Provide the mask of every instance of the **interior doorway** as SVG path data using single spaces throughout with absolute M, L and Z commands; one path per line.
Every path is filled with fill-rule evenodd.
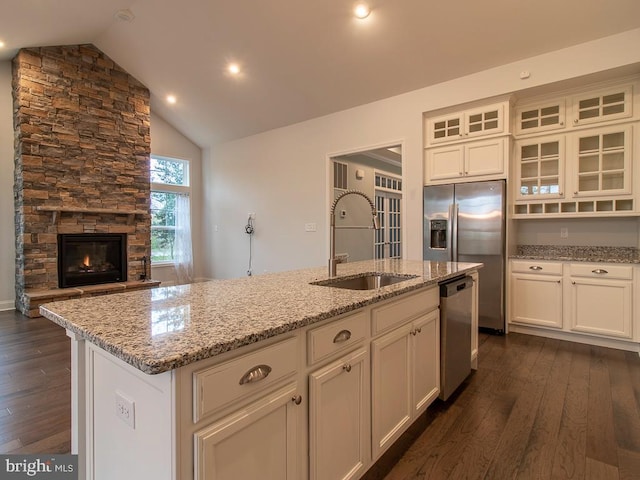
M 340 227 L 336 233 L 336 255 L 343 257 L 348 261 L 354 261 L 387 258 L 402 258 L 402 152 L 400 144 L 390 146 L 355 152 L 331 157 L 331 184 L 333 188 L 333 199 L 347 190 L 357 190 L 363 192 L 374 202 L 381 227 L 381 230 L 355 229 L 349 227 L 370 225 L 370 206 L 359 195 L 343 197 L 336 209 L 336 226 Z

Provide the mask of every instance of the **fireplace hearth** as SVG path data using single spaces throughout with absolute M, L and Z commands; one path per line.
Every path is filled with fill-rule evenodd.
M 126 234 L 58 234 L 58 273 L 59 287 L 62 288 L 118 282 L 123 282 L 127 280 L 127 241 Z

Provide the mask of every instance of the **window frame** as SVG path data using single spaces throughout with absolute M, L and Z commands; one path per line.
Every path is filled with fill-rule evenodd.
M 184 166 L 184 183 L 180 185 L 167 183 L 150 181 L 150 197 L 152 193 L 168 193 L 188 195 L 190 199 L 191 197 L 190 161 L 189 159 L 150 154 L 150 178 L 151 176 L 151 159 L 164 160 L 174 162 L 181 162 Z M 151 261 L 152 266 L 172 266 L 174 263 L 174 258 L 169 260 L 155 261 Z M 175 226 L 159 226 L 150 225 L 150 237 L 152 234 L 153 230 L 175 230 Z M 153 247 L 151 247 L 150 258 L 153 259 Z M 189 211 L 192 212 L 192 206 L 190 201 L 189 206 Z M 151 212 L 151 204 L 150 206 L 150 214 Z

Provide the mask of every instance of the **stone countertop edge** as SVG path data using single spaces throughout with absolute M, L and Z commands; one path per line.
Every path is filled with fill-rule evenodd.
M 147 374 L 159 374 L 318 322 L 477 270 L 482 267 L 482 263 L 432 262 L 387 259 L 338 264 L 338 277 L 360 276 L 367 273 L 389 273 L 416 277 L 376 290 L 350 290 L 309 284 L 329 280 L 326 267 L 306 269 L 227 280 L 212 280 L 204 282 L 47 303 L 40 307 L 41 315 Z
M 640 255 L 637 248 L 629 247 L 601 247 L 579 246 L 539 245 L 518 245 L 516 254 L 509 256 L 509 259 L 560 261 L 565 261 L 593 263 L 640 264 Z

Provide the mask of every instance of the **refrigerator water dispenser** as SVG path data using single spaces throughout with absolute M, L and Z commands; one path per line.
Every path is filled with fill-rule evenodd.
M 447 248 L 447 220 L 440 219 L 436 220 L 430 220 L 430 248 L 435 249 L 443 249 Z

